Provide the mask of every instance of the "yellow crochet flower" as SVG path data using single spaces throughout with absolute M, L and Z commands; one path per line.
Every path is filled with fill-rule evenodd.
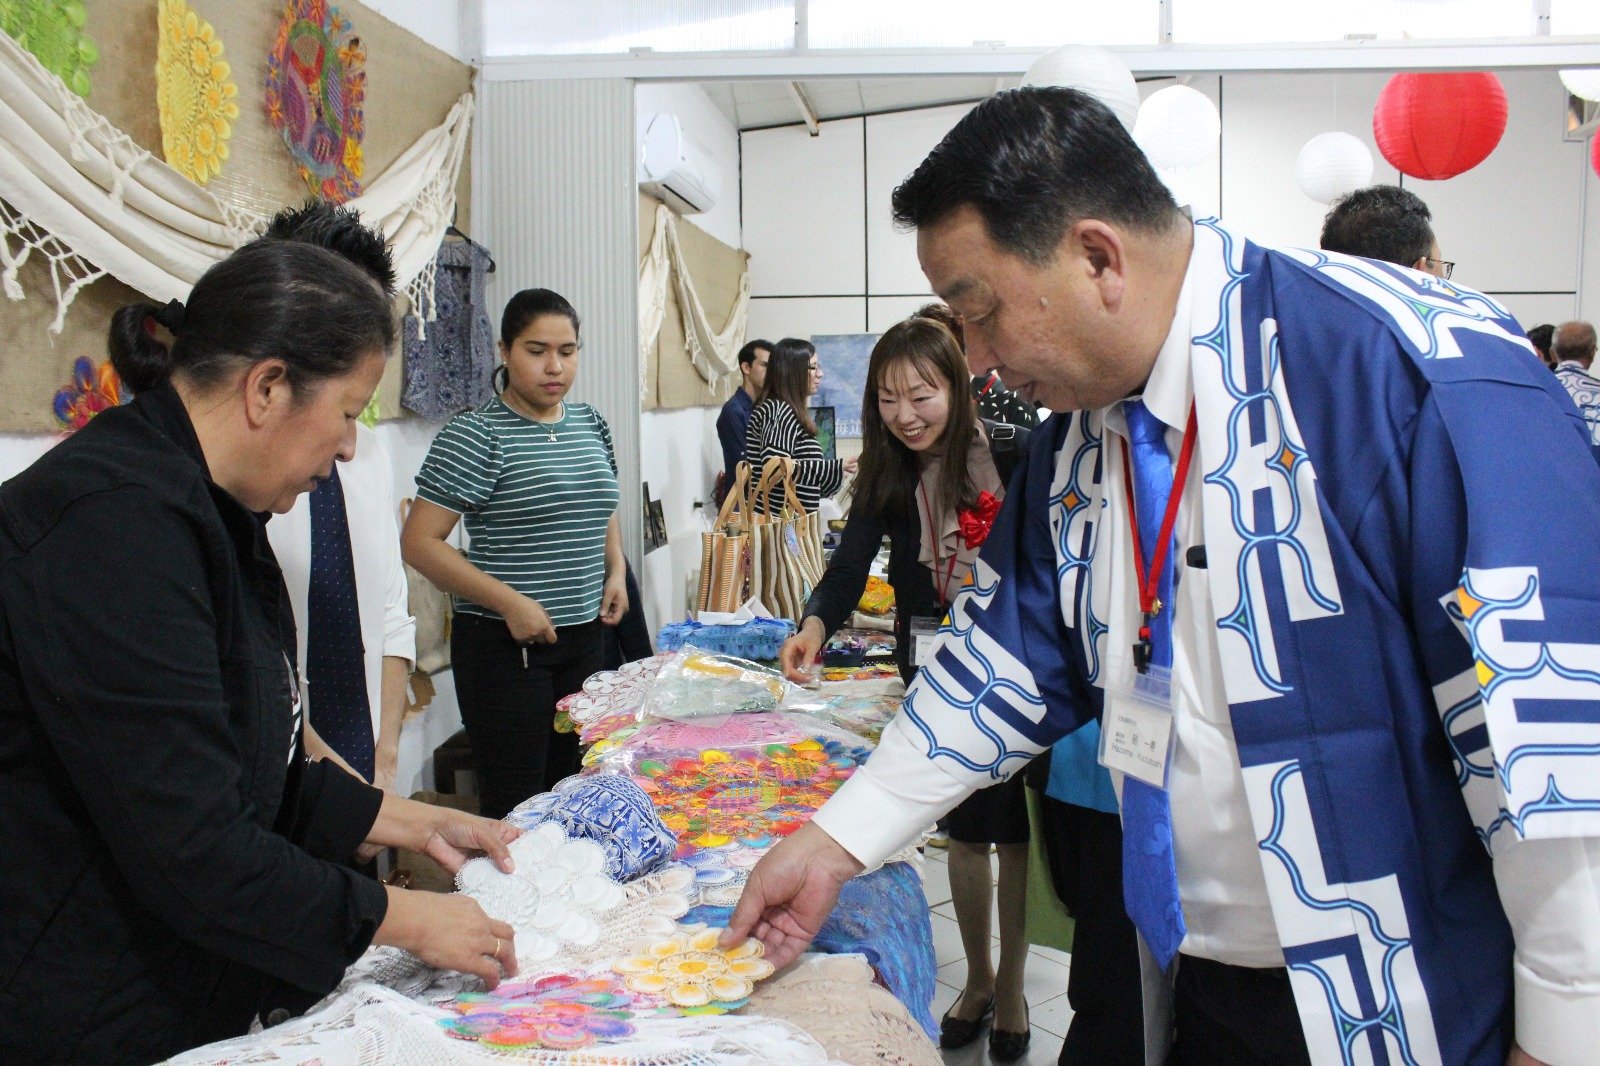
M 634 992 L 663 996 L 673 1005 L 681 1007 L 700 1007 L 715 1003 L 732 1004 L 745 999 L 751 994 L 755 982 L 774 973 L 774 965 L 760 957 L 764 949 L 759 941 L 750 938 L 731 949 L 718 949 L 717 942 L 722 929 L 685 930 L 668 939 L 650 944 L 640 954 L 614 962 L 613 968 L 625 977 L 625 985 Z
M 238 90 L 224 57 L 224 47 L 211 25 L 203 20 L 181 0 L 159 0 L 159 21 L 157 77 L 157 99 L 164 155 L 169 165 L 202 185 L 221 172 L 221 165 L 228 157 L 233 122 L 239 118 Z

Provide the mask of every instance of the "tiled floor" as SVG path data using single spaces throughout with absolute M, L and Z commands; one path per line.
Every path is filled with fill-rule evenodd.
M 1054 1066 L 1072 1013 L 1065 996 L 1071 956 L 1050 948 L 1033 946 L 1030 950 L 1024 985 L 1032 1026 L 1032 1036 L 1028 1051 L 1015 1066 Z M 945 850 L 928 847 L 925 868 L 925 889 L 931 912 L 938 983 L 931 1010 L 935 1019 L 940 1019 L 958 997 L 965 980 L 966 960 L 951 902 Z M 945 1063 L 966 1066 L 988 1066 L 987 1033 L 967 1048 L 942 1053 Z M 994 958 L 998 959 L 999 941 L 995 935 L 992 950 Z M 991 930 L 998 930 L 997 918 L 991 917 Z

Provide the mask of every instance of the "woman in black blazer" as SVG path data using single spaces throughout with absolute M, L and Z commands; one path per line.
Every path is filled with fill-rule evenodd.
M 968 384 L 971 375 L 953 333 L 940 323 L 919 316 L 896 324 L 881 337 L 870 356 L 862 405 L 863 445 L 848 523 L 827 570 L 808 601 L 798 633 L 783 646 L 780 662 L 792 680 L 807 681 L 803 668 L 856 607 L 885 534 L 890 540 L 888 579 L 896 595 L 896 655 L 903 676 L 909 681 L 919 665 L 919 632 L 932 632 L 965 582 L 1026 442 L 1027 430 L 979 420 Z M 1022 774 L 973 795 L 948 815 L 950 879 L 957 918 L 969 964 L 965 991 L 942 1022 L 941 1047 L 958 1048 L 974 1041 L 991 1015 L 996 1017 L 990 1056 L 1003 1062 L 1021 1056 L 1029 1030 L 1021 986 L 1028 947 L 1022 925 L 1029 832 Z M 991 884 L 989 856 L 991 844 L 998 849 L 1001 956 L 998 968 L 989 966 Z
M 492 985 L 516 964 L 510 926 L 489 919 L 472 899 L 390 889 L 347 866 L 393 844 L 422 849 L 452 869 L 479 851 L 508 864 L 512 827 L 388 796 L 326 762 L 307 762 L 296 672 L 294 617 L 262 523 L 353 455 L 355 421 L 375 389 L 395 337 L 385 287 L 338 254 L 298 242 L 260 239 L 207 271 L 184 304 L 133 304 L 115 314 L 110 341 L 113 366 L 138 398 L 106 412 L 0 489 L 0 796 L 0 1062 L 142 1064 L 297 1013 L 331 989 L 370 943 L 403 946 L 436 965 L 475 973 Z

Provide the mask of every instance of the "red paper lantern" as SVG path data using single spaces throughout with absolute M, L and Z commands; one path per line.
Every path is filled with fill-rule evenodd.
M 1405 175 L 1428 180 L 1443 180 L 1465 172 L 1483 161 L 1499 143 L 1507 123 L 1508 107 L 1505 92 L 1496 75 L 1481 73 L 1410 73 L 1394 75 L 1379 95 L 1373 115 L 1374 136 L 1382 156 Z

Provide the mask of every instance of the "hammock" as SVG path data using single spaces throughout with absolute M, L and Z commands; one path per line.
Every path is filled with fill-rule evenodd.
M 158 302 L 183 298 L 205 270 L 265 228 L 267 216 L 229 204 L 156 158 L 97 112 L 9 36 L 0 33 L 0 285 L 12 301 L 24 298 L 17 271 L 34 252 L 49 261 L 57 309 L 50 331 L 59 333 L 71 302 L 82 287 L 107 273 Z M 474 107 L 470 92 L 456 101 L 443 123 L 424 134 L 357 198 L 346 203 L 384 236 L 393 253 L 398 280 L 424 321 L 434 317 L 432 263 L 455 206 L 455 190 Z

